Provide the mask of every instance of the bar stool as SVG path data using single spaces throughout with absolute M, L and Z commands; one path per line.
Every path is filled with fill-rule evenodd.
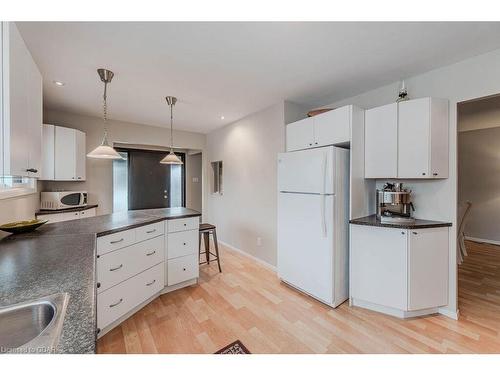
M 199 262 L 201 259 L 201 255 L 206 254 L 206 262 L 201 262 L 198 264 L 210 264 L 210 255 L 214 256 L 213 260 L 217 260 L 219 272 L 222 272 L 220 264 L 218 244 L 216 232 L 216 226 L 212 224 L 202 223 L 199 227 Z M 210 251 L 210 234 L 212 234 L 214 242 L 215 248 L 215 254 Z M 203 253 L 201 250 L 201 238 L 203 234 L 204 240 L 204 244 L 205 250 Z

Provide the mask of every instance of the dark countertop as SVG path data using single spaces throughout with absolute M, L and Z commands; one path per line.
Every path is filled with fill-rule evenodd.
M 199 212 L 184 208 L 172 208 L 130 211 L 43 225 L 33 232 L 19 235 L 9 235 L 0 241 L 0 307 L 40 298 L 59 292 L 67 292 L 70 296 L 57 352 L 62 353 L 96 353 L 96 280 L 95 245 L 97 236 L 113 233 L 164 220 L 200 216 Z
M 63 213 L 70 212 L 77 212 L 87 210 L 94 208 L 96 208 L 99 206 L 96 204 L 92 204 L 83 207 L 69 208 L 65 209 L 53 210 L 40 210 L 35 213 L 36 217 L 38 215 L 46 215 Z
M 363 217 L 350 220 L 350 224 L 371 226 L 392 228 L 407 229 L 420 229 L 442 227 L 448 227 L 452 226 L 452 222 L 445 222 L 416 219 L 414 223 L 381 223 L 376 217 L 376 215 L 372 215 Z

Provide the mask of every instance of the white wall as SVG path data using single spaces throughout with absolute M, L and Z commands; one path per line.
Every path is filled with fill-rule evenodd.
M 404 78 L 411 98 L 415 98 L 429 96 L 447 98 L 450 102 L 450 111 L 449 115 L 450 127 L 449 151 L 450 159 L 450 175 L 448 179 L 437 181 L 412 181 L 412 186 L 419 190 L 419 194 L 427 196 L 425 200 L 419 200 L 420 214 L 429 219 L 450 221 L 454 224 L 450 231 L 449 304 L 442 312 L 452 314 L 457 311 L 457 281 L 456 248 L 457 185 L 457 103 L 476 98 L 500 93 L 500 49 L 492 52 L 469 59 L 410 78 Z M 347 104 L 356 104 L 365 109 L 394 102 L 398 91 L 399 81 L 394 83 L 374 90 L 327 105 L 336 107 Z
M 186 172 L 186 207 L 202 212 L 202 200 L 203 196 L 202 181 L 202 153 L 190 154 L 189 150 L 186 154 L 186 164 L 185 168 Z
M 89 202 L 99 204 L 97 214 L 106 214 L 112 212 L 112 185 L 113 181 L 111 161 L 87 158 L 86 172 L 87 178 L 85 182 L 55 182 L 47 181 L 42 184 L 46 189 L 60 189 L 87 190 L 89 194 Z M 160 127 L 110 120 L 108 124 L 108 138 L 110 143 L 116 142 L 122 144 L 136 144 L 166 147 L 170 145 L 169 130 L 165 127 Z M 86 142 L 87 152 L 89 152 L 101 143 L 103 132 L 102 119 L 99 118 L 49 110 L 44 112 L 44 123 L 68 127 L 78 129 L 86 133 Z M 206 142 L 206 134 L 196 133 L 174 130 L 174 139 L 176 148 L 204 150 Z
M 207 161 L 204 168 L 211 174 L 211 161 L 223 160 L 223 195 L 213 194 L 208 189 L 207 205 L 208 221 L 217 226 L 219 240 L 248 253 L 271 265 L 276 265 L 277 253 L 277 154 L 284 151 L 285 145 L 284 129 L 285 117 L 291 121 L 306 116 L 301 109 L 292 103 L 281 102 L 257 113 L 252 114 L 236 122 L 207 134 Z M 257 246 L 257 237 L 262 238 L 262 244 Z

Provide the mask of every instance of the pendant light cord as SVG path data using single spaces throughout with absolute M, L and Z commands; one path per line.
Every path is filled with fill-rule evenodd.
M 104 86 L 103 103 L 103 118 L 104 134 L 104 138 L 106 142 L 107 140 L 107 82 L 104 82 Z
M 170 105 L 171 115 L 170 119 L 171 121 L 171 127 L 170 131 L 171 141 L 171 147 L 170 151 L 173 152 L 173 105 L 175 104 L 171 103 Z

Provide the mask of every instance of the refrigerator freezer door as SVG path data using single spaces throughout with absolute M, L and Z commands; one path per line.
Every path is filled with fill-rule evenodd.
M 334 223 L 333 216 L 335 200 L 335 195 L 322 195 L 287 193 L 279 193 L 278 204 L 278 275 L 284 281 L 312 296 L 332 306 L 334 297 L 333 293 L 333 233 Z
M 279 191 L 323 194 L 334 194 L 335 155 L 333 146 L 285 153 L 278 154 L 278 187 Z

